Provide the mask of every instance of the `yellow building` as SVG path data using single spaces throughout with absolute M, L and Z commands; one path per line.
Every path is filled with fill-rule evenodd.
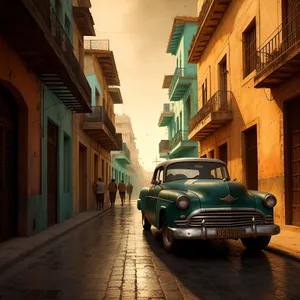
M 116 150 L 122 150 L 122 135 L 116 133 L 115 124 L 114 104 L 123 102 L 119 87 L 120 82 L 113 53 L 110 49 L 108 40 L 88 40 L 84 41 L 83 36 L 94 36 L 93 20 L 89 10 L 91 6 L 90 0 L 86 0 L 77 2 L 79 9 L 73 8 L 74 17 L 76 24 L 74 35 L 74 52 L 82 67 L 89 82 L 92 92 L 92 112 L 87 114 L 73 114 L 73 192 L 74 214 L 95 208 L 95 197 L 92 186 L 96 179 L 101 177 L 106 185 L 110 182 L 112 165 L 110 152 Z M 106 192 L 105 205 L 110 201 Z
M 300 36 L 300 0 L 203 0 L 198 0 L 199 22 L 198 30 L 191 44 L 187 61 L 198 65 L 198 103 L 199 110 L 189 123 L 189 139 L 200 141 L 200 157 L 215 157 L 227 161 L 232 178 L 236 178 L 246 184 L 249 189 L 257 189 L 274 193 L 279 201 L 275 211 L 275 221 L 284 229 L 300 232 L 300 98 L 300 68 L 299 48 Z

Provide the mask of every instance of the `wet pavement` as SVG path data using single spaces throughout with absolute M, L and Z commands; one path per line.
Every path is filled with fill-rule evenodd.
M 135 201 L 122 207 L 118 205 L 110 211 L 53 242 L 16 265 L 4 274 L 0 274 L 0 299 L 18 300 L 53 299 L 169 299 L 173 300 L 182 299 L 224 299 L 228 300 L 245 299 L 260 299 L 264 300 L 279 299 L 293 300 L 300 299 L 300 263 L 267 251 L 252 255 L 246 251 L 240 242 L 215 241 L 211 242 L 184 243 L 178 253 L 172 255 L 165 252 L 161 245 L 159 236 L 155 231 L 143 233 L 140 213 L 136 208 Z

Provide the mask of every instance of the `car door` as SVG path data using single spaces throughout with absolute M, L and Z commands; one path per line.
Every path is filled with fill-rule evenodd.
M 154 181 L 152 187 L 150 188 L 147 200 L 148 218 L 148 219 L 152 224 L 156 226 L 156 209 L 157 199 L 159 194 L 162 189 L 161 184 L 163 181 L 164 168 L 162 167 L 161 167 L 155 170 L 154 178 Z

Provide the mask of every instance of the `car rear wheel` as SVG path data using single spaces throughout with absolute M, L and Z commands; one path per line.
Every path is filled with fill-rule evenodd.
M 253 251 L 260 251 L 266 248 L 268 245 L 271 239 L 271 236 L 258 236 L 260 237 L 252 238 L 245 238 L 241 239 L 241 240 L 243 244 L 248 250 Z
M 170 231 L 168 227 L 167 222 L 165 222 L 162 229 L 162 240 L 164 248 L 169 252 L 174 252 L 174 251 L 177 247 L 177 243 L 178 241 L 173 239 L 170 235 Z
M 149 231 L 151 229 L 151 225 L 148 220 L 144 215 L 143 213 L 142 215 L 142 223 L 144 230 L 148 230 Z

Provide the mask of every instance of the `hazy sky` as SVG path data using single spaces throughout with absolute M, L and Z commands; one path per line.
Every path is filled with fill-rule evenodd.
M 173 73 L 175 69 L 175 57 L 166 53 L 166 49 L 173 22 L 173 18 L 177 15 L 196 16 L 197 12 L 197 0 L 92 0 L 92 12 L 95 23 L 96 39 L 109 39 L 111 49 L 114 53 L 121 84 L 121 91 L 125 105 L 115 105 L 115 113 L 127 113 L 131 118 L 133 129 L 137 139 L 136 143 L 140 153 L 140 160 L 145 170 L 152 171 L 155 165 L 154 161 L 159 155 L 158 147 L 160 140 L 167 137 L 165 128 L 159 128 L 157 124 L 164 103 L 168 102 L 167 90 L 162 89 L 163 78 L 165 74 Z

